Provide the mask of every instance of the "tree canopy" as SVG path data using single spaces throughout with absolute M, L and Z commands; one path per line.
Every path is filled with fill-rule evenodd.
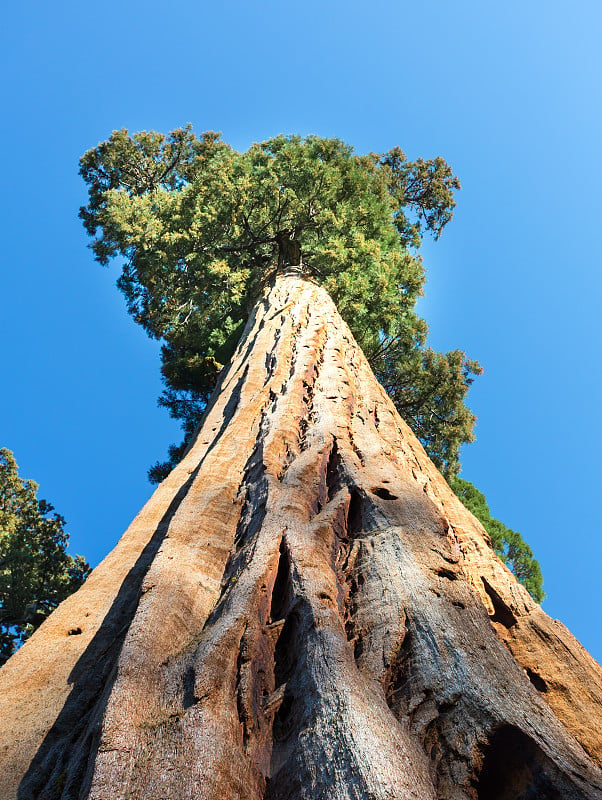
M 382 154 L 359 155 L 339 139 L 279 135 L 238 154 L 213 131 L 196 137 L 189 126 L 169 133 L 117 131 L 81 158 L 81 173 L 89 188 L 89 202 L 80 212 L 97 259 L 104 265 L 114 256 L 122 257 L 122 272 L 118 282 L 133 318 L 153 337 L 162 340 L 162 372 L 166 387 L 160 403 L 182 422 L 187 438 L 193 432 L 216 381 L 217 373 L 233 352 L 250 309 L 266 280 L 278 269 L 294 264 L 327 288 L 399 410 L 424 443 L 432 459 L 448 476 L 458 473 L 460 445 L 473 439 L 474 417 L 464 403 L 468 386 L 481 367 L 459 350 L 439 354 L 426 346 L 427 324 L 415 313 L 415 303 L 422 293 L 425 276 L 418 248 L 426 231 L 438 238 L 453 213 L 459 182 L 443 159 L 409 161 L 399 147 Z M 151 469 L 151 479 L 160 480 L 183 452 L 184 444 L 172 447 L 169 462 Z
M 66 551 L 68 536 L 64 529 L 65 520 L 46 501 L 37 499 L 37 483 L 19 477 L 17 464 L 11 451 L 4 448 L 0 450 L 0 667 L 14 651 L 40 624 L 57 605 L 80 586 L 90 571 L 89 566 L 81 556 L 71 557 Z

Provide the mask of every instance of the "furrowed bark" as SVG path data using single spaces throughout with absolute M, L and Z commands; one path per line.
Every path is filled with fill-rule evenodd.
M 456 498 L 374 378 L 364 357 L 325 291 L 293 274 L 279 275 L 255 309 L 230 366 L 224 372 L 195 441 L 184 460 L 161 485 L 114 550 L 75 595 L 62 604 L 0 672 L 0 796 L 9 800 L 193 800 L 286 800 L 411 798 L 449 800 L 602 798 L 602 670 L 563 626 L 547 617 L 494 554 L 484 529 Z

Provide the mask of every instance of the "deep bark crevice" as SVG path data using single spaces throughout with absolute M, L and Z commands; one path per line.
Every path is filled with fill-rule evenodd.
M 347 595 L 345 605 L 344 626 L 347 639 L 353 649 L 354 659 L 357 661 L 362 654 L 364 646 L 363 643 L 363 635 L 361 629 L 357 626 L 356 619 L 358 608 L 357 596 L 364 582 L 364 578 L 361 572 L 355 570 L 349 574 L 347 581 Z
M 333 567 L 336 574 L 339 593 L 339 606 L 346 637 L 353 650 L 354 659 L 358 662 L 364 651 L 364 632 L 358 624 L 358 611 L 360 603 L 360 597 L 366 578 L 365 569 L 362 563 L 362 540 L 359 538 L 366 528 L 365 509 L 366 501 L 364 493 L 357 487 L 349 486 L 349 498 L 343 523 L 339 528 L 334 530 L 334 560 Z M 349 478 L 344 475 L 344 467 L 338 453 L 332 461 L 332 473 L 336 478 L 333 488 L 340 486 Z
M 393 501 L 398 499 L 398 497 L 390 492 L 386 487 L 376 487 L 371 489 L 372 493 L 379 497 L 379 498 L 384 500 Z
M 266 386 L 275 373 L 277 365 L 277 359 L 275 354 L 272 350 L 266 354 L 265 363 L 266 375 L 264 383 L 264 386 Z
M 446 567 L 438 567 L 435 571 L 439 578 L 440 577 L 451 581 L 455 581 L 459 579 L 459 575 L 451 569 Z
M 364 651 L 364 638 L 365 632 L 358 623 L 358 612 L 360 605 L 360 597 L 365 581 L 365 577 L 361 560 L 361 545 L 360 542 L 353 552 L 353 559 L 348 558 L 345 574 L 345 592 L 343 621 L 346 637 L 353 650 L 353 655 L 356 662 L 360 659 Z
M 195 696 L 195 691 L 196 673 L 193 665 L 189 665 L 184 672 L 182 680 L 182 705 L 184 710 L 185 710 L 191 707 L 197 702 L 197 698 Z
M 351 490 L 349 506 L 347 517 L 347 533 L 350 538 L 354 538 L 360 534 L 364 529 L 365 522 L 364 517 L 364 498 L 362 492 L 355 487 Z
M 342 462 L 337 449 L 336 438 L 329 447 L 327 453 L 322 454 L 322 462 L 319 473 L 317 487 L 311 510 L 311 519 L 318 515 L 332 500 L 334 496 L 341 486 L 341 470 Z
M 559 780 L 558 770 L 545 755 L 541 749 L 531 738 L 514 726 L 506 725 L 497 729 L 490 738 L 484 752 L 483 764 L 476 786 L 477 800 L 563 800 L 575 796 L 569 788 L 567 794 L 558 788 Z
M 503 600 L 486 578 L 482 577 L 481 579 L 487 594 L 491 600 L 494 608 L 494 613 L 491 617 L 492 622 L 499 623 L 508 629 L 516 625 L 517 620 L 512 610 Z
M 280 543 L 278 566 L 271 596 L 270 609 L 270 623 L 285 618 L 287 610 L 290 606 L 292 597 L 291 576 L 291 566 L 290 557 L 284 536 L 283 536 Z
M 250 719 L 248 704 L 248 694 L 249 694 L 246 678 L 246 671 L 248 659 L 245 644 L 246 628 L 239 644 L 236 665 L 236 677 L 235 692 L 237 713 L 242 732 L 243 746 L 246 750 L 250 735 L 250 729 L 252 725 L 252 719 Z
M 299 613 L 293 610 L 287 617 L 277 640 L 274 652 L 274 680 L 275 690 L 288 682 L 292 675 L 295 669 L 297 660 L 297 643 L 296 639 L 300 626 L 300 618 Z
M 272 749 L 270 771 L 270 791 L 266 796 L 274 800 L 280 796 L 279 788 L 283 779 L 285 784 L 290 776 L 283 775 L 281 771 L 294 747 L 299 733 L 305 723 L 304 704 L 307 700 L 297 678 L 297 671 L 301 668 L 300 664 L 304 651 L 304 631 L 303 612 L 299 600 L 287 616 L 274 650 L 274 693 L 278 699 L 274 706 L 275 711 L 272 726 Z
M 539 692 L 544 693 L 548 692 L 548 687 L 546 681 L 536 672 L 527 667 L 525 671 L 529 679 L 533 685 Z
M 326 503 L 329 503 L 341 487 L 341 478 L 342 460 L 338 449 L 336 437 L 334 438 L 329 454 L 326 469 L 325 479 L 326 499 Z
M 298 432 L 298 438 L 299 448 L 301 452 L 305 451 L 308 447 L 307 434 L 313 410 L 313 404 L 314 382 L 303 379 L 303 393 L 302 398 L 305 409 L 304 413 L 299 422 Z
M 309 425 L 308 421 L 306 417 L 302 417 L 299 422 L 298 429 L 298 444 L 300 452 L 302 452 L 307 449 L 307 444 L 306 435 Z

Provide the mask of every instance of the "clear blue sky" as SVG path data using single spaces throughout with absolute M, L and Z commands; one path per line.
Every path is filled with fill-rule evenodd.
M 541 562 L 548 596 L 544 610 L 565 622 L 597 659 L 602 661 L 602 635 L 599 606 L 602 547 L 599 495 L 602 444 L 600 367 L 602 127 L 602 7 L 599 2 L 443 0 L 408 4 L 389 0 L 228 3 L 103 0 L 103 4 L 36 1 L 3 6 L 0 57 L 2 61 L 0 207 L 1 236 L 0 332 L 1 342 L 0 444 L 13 449 L 24 476 L 38 480 L 42 494 L 68 519 L 73 549 L 96 563 L 107 553 L 151 492 L 145 472 L 178 436 L 177 427 L 155 403 L 160 390 L 157 348 L 127 316 L 115 283 L 118 268 L 104 269 L 94 263 L 76 212 L 86 195 L 76 170 L 79 156 L 116 128 L 169 130 L 191 121 L 196 131 L 219 130 L 236 149 L 281 132 L 338 136 L 362 151 L 382 151 L 399 144 L 411 158 L 443 155 L 463 180 L 456 215 L 439 242 L 424 247 L 429 286 L 422 305 L 437 349 L 462 348 L 486 369 L 471 391 L 470 404 L 478 415 L 477 442 L 464 450 L 464 476 L 485 492 L 494 513 L 525 536 Z

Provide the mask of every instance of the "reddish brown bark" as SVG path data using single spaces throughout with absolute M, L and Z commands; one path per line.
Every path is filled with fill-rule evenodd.
M 480 524 L 460 504 L 373 377 L 365 359 L 325 291 L 297 276 L 280 276 L 255 309 L 231 364 L 224 372 L 196 440 L 185 458 L 155 493 L 117 546 L 76 594 L 65 602 L 0 672 L 0 797 L 5 798 L 69 798 L 154 800 L 410 798 L 452 800 L 602 797 L 602 670 L 561 624 L 547 617 L 497 558 Z

